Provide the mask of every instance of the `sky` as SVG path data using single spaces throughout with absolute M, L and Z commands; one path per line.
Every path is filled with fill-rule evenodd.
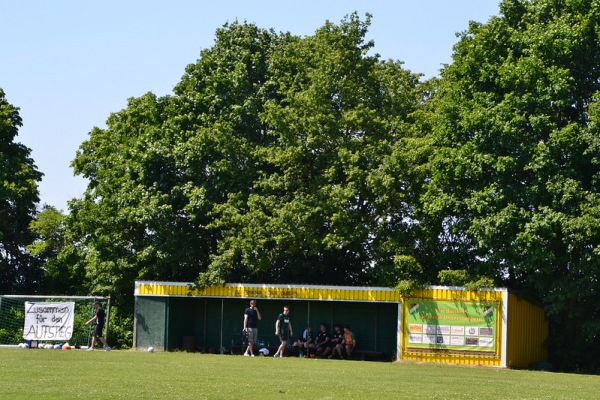
M 373 15 L 366 40 L 374 40 L 374 52 L 385 58 L 404 62 L 404 67 L 427 78 L 435 77 L 443 65 L 451 62 L 452 48 L 457 41 L 456 33 L 467 30 L 469 21 L 486 22 L 499 12 L 498 0 L 305 0 L 301 1 L 267 0 L 242 1 L 238 0 L 203 1 L 199 0 L 0 0 L 0 85 L 9 103 L 18 108 L 23 124 L 15 141 L 30 147 L 35 165 L 44 175 L 39 185 L 41 205 L 48 204 L 68 213 L 68 201 L 82 196 L 87 186 L 86 179 L 74 175 L 70 163 L 94 126 L 104 128 L 108 115 L 126 108 L 127 99 L 151 92 L 159 96 L 169 95 L 183 75 L 187 65 L 196 62 L 202 49 L 210 48 L 214 44 L 216 28 L 235 21 L 253 23 L 259 27 L 301 36 L 311 35 L 328 21 L 338 24 L 345 16 L 356 11 L 363 21 L 366 13 Z

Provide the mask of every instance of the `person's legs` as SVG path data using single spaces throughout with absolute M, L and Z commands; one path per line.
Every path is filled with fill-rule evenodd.
M 103 336 L 100 336 L 99 338 L 103 345 L 105 350 L 108 351 L 112 350 L 111 349 L 106 340 Z
M 287 344 L 289 337 L 288 333 L 282 332 L 279 335 L 279 336 L 281 343 L 274 357 L 284 357 Z
M 335 348 L 334 349 L 334 355 L 336 355 L 340 358 L 343 358 L 344 346 L 341 344 L 337 344 Z
M 95 335 L 92 335 L 91 344 L 89 348 L 88 347 L 88 351 L 90 351 L 94 349 L 95 343 L 95 339 L 96 339 Z
M 315 352 L 315 357 L 323 357 L 327 350 L 327 345 L 316 345 Z
M 92 350 L 94 347 L 96 337 L 100 340 L 104 347 L 105 351 L 109 351 L 111 350 L 107 343 L 107 342 L 103 336 L 103 325 L 99 324 L 95 326 L 94 332 L 92 336 Z
M 244 354 L 245 355 L 250 355 L 254 356 L 254 355 L 253 351 L 256 340 L 257 334 L 257 328 L 256 330 L 251 328 L 247 330 L 248 347 L 247 348 Z
M 351 358 L 352 353 L 353 349 L 354 346 L 352 345 L 346 345 L 345 347 L 346 353 L 348 358 Z
M 332 347 L 331 354 L 332 357 L 339 356 L 338 351 L 338 346 L 340 345 L 336 345 Z
M 307 357 L 310 357 L 312 353 L 313 357 L 317 356 L 316 355 L 316 350 L 317 348 L 315 344 L 313 343 L 311 343 L 306 345 L 307 349 L 306 351 Z
M 294 346 L 296 353 L 299 357 L 302 357 L 304 354 L 304 344 L 302 341 L 298 340 L 294 343 L 293 347 Z
M 292 346 L 293 346 L 296 356 L 297 354 L 300 358 L 303 354 L 303 342 L 299 339 L 295 341 Z
M 282 340 L 280 345 L 275 355 L 275 357 L 283 357 L 285 350 L 285 349 L 287 345 L 287 341 L 286 340 Z
M 287 348 L 288 335 L 282 332 L 279 336 L 280 338 L 281 343 L 275 355 L 275 357 L 284 357 L 286 346 Z
M 105 349 L 108 347 L 104 338 L 102 334 L 103 329 L 103 325 L 98 325 L 97 323 L 94 328 L 92 335 L 91 345 L 88 349 L 88 351 L 93 351 L 95 346 L 96 338 L 100 339 L 100 340 L 104 345 Z

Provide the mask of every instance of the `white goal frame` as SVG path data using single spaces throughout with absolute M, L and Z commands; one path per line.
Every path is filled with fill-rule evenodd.
M 3 302 L 6 300 L 14 300 L 21 301 L 23 304 L 27 301 L 36 301 L 41 302 L 50 301 L 54 302 L 61 301 L 67 301 L 88 300 L 92 305 L 95 300 L 101 301 L 106 304 L 106 309 L 105 336 L 108 339 L 110 316 L 111 300 L 110 296 L 74 296 L 52 295 L 0 295 L 0 317 L 2 316 L 3 308 Z M 0 347 L 14 347 L 18 344 L 10 343 L 0 343 Z M 23 324 L 21 324 L 19 329 L 23 330 Z M 15 306 L 12 303 L 10 307 Z M 88 319 L 92 317 L 91 314 Z M 2 329 L 1 325 L 0 329 Z

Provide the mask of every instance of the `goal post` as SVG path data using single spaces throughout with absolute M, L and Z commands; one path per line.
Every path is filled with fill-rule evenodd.
M 30 308 L 33 304 L 41 309 L 48 308 L 43 306 L 47 303 L 55 303 L 47 305 L 66 304 L 73 305 L 72 327 L 71 338 L 67 340 L 71 346 L 89 346 L 93 327 L 84 325 L 94 314 L 94 302 L 98 300 L 102 302 L 106 312 L 105 336 L 108 336 L 110 308 L 110 297 L 92 296 L 51 296 L 29 295 L 0 295 L 0 346 L 15 346 L 25 342 L 26 333 L 24 332 L 26 319 L 26 303 Z M 43 342 L 47 344 L 56 344 L 65 340 L 44 339 Z

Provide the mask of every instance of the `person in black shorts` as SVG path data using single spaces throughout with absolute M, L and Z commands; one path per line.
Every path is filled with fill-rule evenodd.
M 286 346 L 287 348 L 287 343 L 291 336 L 293 336 L 293 331 L 289 316 L 289 309 L 288 305 L 283 307 L 283 312 L 278 316 L 275 327 L 275 333 L 279 338 L 281 343 L 277 351 L 274 356 L 279 358 L 284 357 Z
M 335 324 L 333 333 L 332 333 L 330 342 L 326 350 L 322 353 L 322 357 L 329 356 L 330 359 L 333 355 L 333 350 L 339 347 L 343 347 L 343 332 L 340 324 Z
M 94 305 L 95 311 L 94 316 L 84 324 L 87 325 L 94 323 L 95 325 L 94 330 L 92 335 L 91 346 L 87 350 L 93 352 L 96 338 L 98 338 L 102 343 L 104 347 L 105 351 L 110 351 L 111 349 L 103 335 L 103 330 L 105 322 L 105 312 L 102 307 L 100 301 L 95 301 Z
M 326 324 L 322 323 L 320 326 L 320 329 L 316 336 L 314 347 L 315 357 L 322 357 L 327 355 L 326 351 L 329 347 L 330 339 L 330 335 Z

